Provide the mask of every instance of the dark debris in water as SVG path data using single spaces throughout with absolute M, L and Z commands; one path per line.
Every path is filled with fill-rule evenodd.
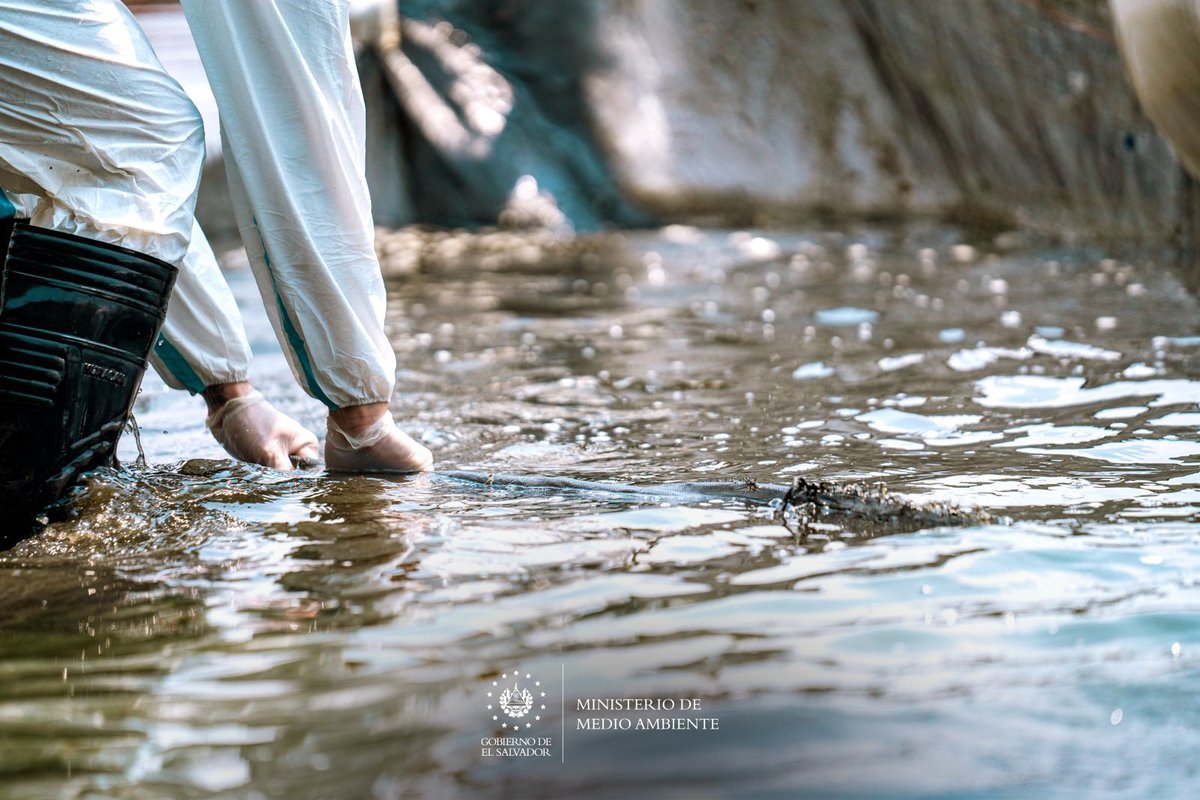
M 946 503 L 916 503 L 891 493 L 884 483 L 870 484 L 859 482 L 838 484 L 822 481 L 810 481 L 798 476 L 783 496 L 783 512 L 786 524 L 802 528 L 821 519 L 835 517 L 850 521 L 885 525 L 892 529 L 913 530 L 930 527 L 987 524 L 997 521 L 993 515 L 983 509 L 966 509 Z

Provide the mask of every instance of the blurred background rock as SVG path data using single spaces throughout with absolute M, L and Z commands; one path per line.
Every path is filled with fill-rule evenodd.
M 415 224 L 471 228 L 496 225 L 544 227 L 563 233 L 681 221 L 723 225 L 785 224 L 811 218 L 938 218 L 956 222 L 987 236 L 1018 230 L 1054 236 L 1193 246 L 1200 217 L 1194 184 L 1138 106 L 1123 69 L 1104 0 L 935 0 L 607 0 L 363 0 L 355 3 L 354 22 L 369 119 L 368 165 L 377 224 L 392 227 Z M 177 6 L 134 4 L 161 56 L 191 92 L 201 80 Z M 213 235 L 229 234 L 214 126 L 209 135 L 211 161 L 197 215 Z

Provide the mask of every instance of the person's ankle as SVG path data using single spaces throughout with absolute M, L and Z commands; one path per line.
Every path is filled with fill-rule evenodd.
M 340 430 L 349 435 L 357 437 L 362 435 L 377 422 L 389 412 L 387 403 L 382 402 L 344 407 L 330 412 L 329 417 Z
M 215 384 L 205 388 L 202 394 L 207 406 L 207 413 L 211 416 L 231 400 L 252 394 L 255 390 L 252 384 L 246 380 L 223 384 Z

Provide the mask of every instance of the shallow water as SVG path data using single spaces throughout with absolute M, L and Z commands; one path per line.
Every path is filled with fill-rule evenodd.
M 137 407 L 150 468 L 98 475 L 74 498 L 73 517 L 0 557 L 0 796 L 11 797 L 405 797 L 1186 796 L 1195 777 L 1200 591 L 1200 309 L 1167 269 L 1066 248 L 993 255 L 938 227 L 749 233 L 672 228 L 625 237 L 629 254 L 582 258 L 569 274 L 549 274 L 536 263 L 446 267 L 392 281 L 389 321 L 402 366 L 394 407 L 446 466 L 646 483 L 717 479 L 879 481 L 914 499 L 976 504 L 1004 516 L 993 524 L 896 533 L 859 520 L 828 518 L 797 532 L 766 509 L 729 500 L 683 505 L 597 493 L 484 488 L 435 476 L 395 479 L 273 472 L 230 463 L 202 429 L 202 404 L 148 378 Z M 600 716 L 719 718 L 718 731 L 579 731 L 581 698 L 699 698 L 703 711 Z M 481 738 L 507 733 L 484 707 L 515 670 L 548 692 L 527 734 L 554 740 L 549 757 L 483 756 Z M 244 269 L 231 269 L 259 358 L 254 378 L 277 404 L 318 428 L 322 410 L 292 385 Z

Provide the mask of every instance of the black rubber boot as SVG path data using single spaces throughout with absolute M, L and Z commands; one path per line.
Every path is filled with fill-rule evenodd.
M 0 300 L 0 549 L 35 532 L 35 518 L 46 506 L 61 497 L 84 472 L 114 463 L 117 441 L 129 418 L 151 348 L 161 327 L 176 273 L 173 265 L 131 250 L 12 221 L 0 222 L 0 242 L 4 256 Z

